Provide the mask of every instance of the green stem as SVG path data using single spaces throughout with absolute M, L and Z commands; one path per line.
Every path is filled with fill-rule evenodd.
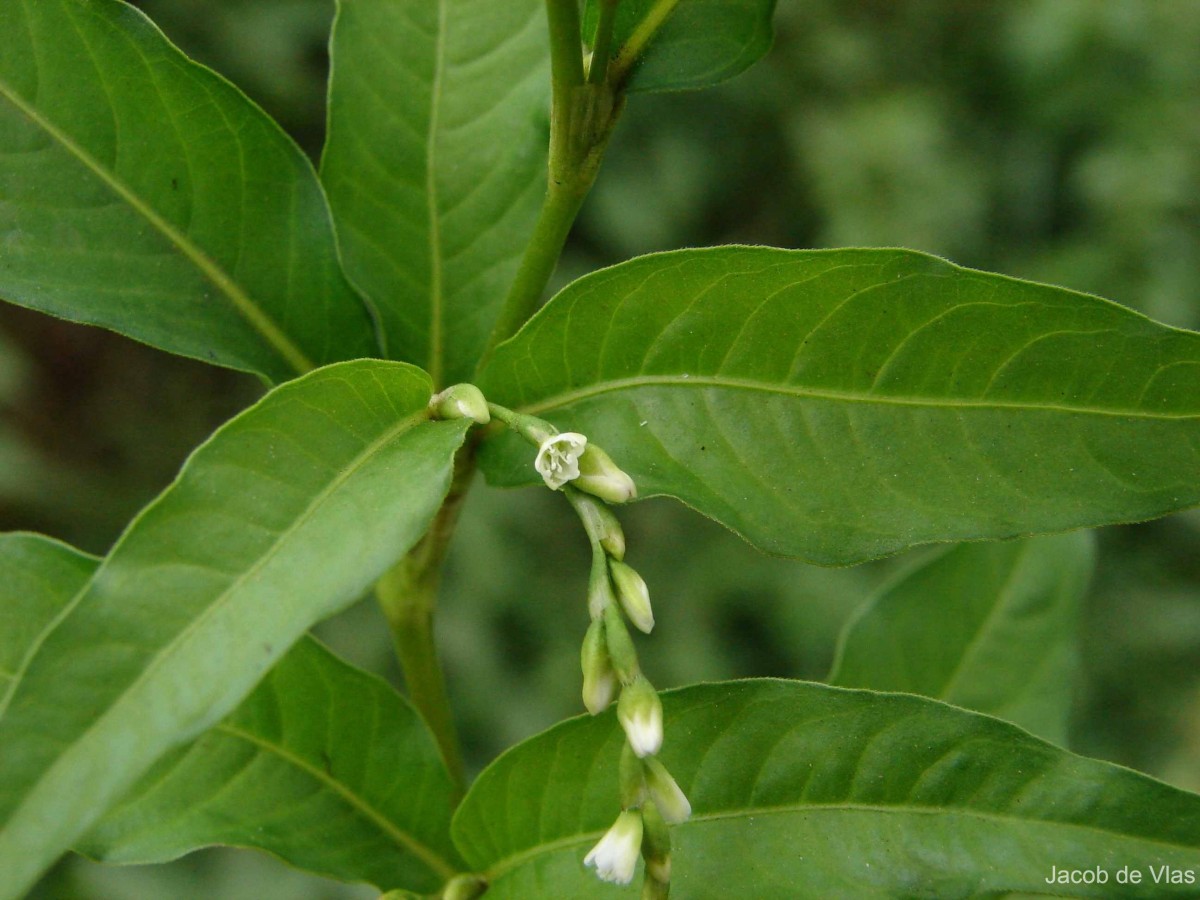
M 588 83 L 599 84 L 606 80 L 612 47 L 612 40 L 617 7 L 620 0 L 600 0 L 598 17 L 592 55 L 587 75 Z
M 537 311 L 576 217 L 593 184 L 607 143 L 624 103 L 608 82 L 593 84 L 585 82 L 582 61 L 582 42 L 577 0 L 546 0 L 550 31 L 552 99 L 547 191 L 535 228 L 476 371 L 482 371 L 497 345 L 513 335 Z
M 413 549 L 376 584 L 376 595 L 390 627 L 410 700 L 429 726 L 451 778 L 460 796 L 465 791 L 465 771 L 443 673 L 437 653 L 434 632 L 434 618 L 441 569 L 460 510 L 474 472 L 474 442 L 470 440 L 456 455 L 454 475 L 449 493 L 428 531 Z
M 645 14 L 618 54 L 611 66 L 610 82 L 622 86 L 630 71 L 640 58 L 646 47 L 678 4 L 680 0 L 658 0 Z

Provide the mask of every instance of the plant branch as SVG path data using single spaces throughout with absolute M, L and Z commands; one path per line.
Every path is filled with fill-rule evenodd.
M 591 59 L 587 74 L 588 82 L 594 84 L 603 83 L 606 79 L 612 48 L 612 40 L 617 8 L 620 0 L 600 0 L 596 31 Z
M 474 472 L 475 440 L 469 439 L 456 455 L 453 479 L 447 497 L 428 531 L 413 549 L 376 584 L 376 595 L 390 628 L 410 700 L 429 726 L 459 796 L 465 792 L 465 771 L 443 673 L 437 653 L 434 632 L 434 617 L 442 563 Z
M 582 42 L 577 0 L 546 0 L 550 33 L 552 98 L 547 190 L 535 228 L 476 371 L 482 371 L 497 344 L 512 336 L 539 307 L 545 290 L 556 267 L 572 225 L 596 177 L 604 151 L 624 103 L 608 82 L 591 84 L 585 80 L 582 58 Z

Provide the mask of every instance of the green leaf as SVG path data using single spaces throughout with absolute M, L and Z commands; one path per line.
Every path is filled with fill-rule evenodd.
M 453 454 L 464 438 L 465 422 L 430 422 L 425 411 L 431 387 L 427 375 L 399 362 L 359 361 L 331 366 L 282 386 L 222 428 L 193 454 L 176 481 L 133 522 L 87 585 L 74 596 L 30 663 L 0 722 L 0 872 L 0 897 L 14 897 L 75 840 L 169 748 L 200 733 L 231 711 L 310 625 L 354 600 L 421 536 L 448 489 Z
M 738 75 L 767 53 L 773 41 L 773 17 L 776 0 L 624 0 L 617 8 L 613 37 L 614 55 L 633 52 L 634 48 L 642 48 L 628 81 L 628 90 L 650 92 L 704 88 Z M 600 0 L 587 0 L 584 12 L 584 35 L 594 35 Z
M 376 0 L 370 3 L 341 1 L 333 33 L 328 136 L 321 172 L 334 212 L 348 274 L 377 307 L 389 356 L 423 366 L 439 386 L 470 378 L 530 235 L 546 187 L 549 92 L 547 28 L 543 0 Z
M 666 744 L 661 758 L 693 803 L 693 818 L 673 831 L 672 898 L 976 897 L 1015 891 L 1098 897 L 1194 897 L 1196 885 L 1153 883 L 1151 868 L 1166 866 L 1193 873 L 1200 867 L 1200 798 L 1123 768 L 1075 756 L 1004 722 L 919 697 L 840 689 L 796 682 L 759 680 L 692 687 L 664 694 Z M 612 713 L 565 722 L 505 753 L 479 777 L 454 819 L 453 835 L 468 862 L 491 879 L 488 899 L 638 896 L 635 886 L 621 892 L 599 882 L 582 864 L 583 857 L 617 815 L 617 764 L 623 735 Z M 1046 885 L 1053 869 L 1095 869 L 1109 872 L 1108 885 Z M 1117 887 L 1114 877 L 1122 865 L 1143 871 L 1141 887 Z
M 97 559 L 44 536 L 30 533 L 0 533 L 0 609 L 0 709 L 7 704 L 29 662 L 73 595 L 85 585 L 99 563 Z
M 649 255 L 588 276 L 567 287 L 497 353 L 478 382 L 492 401 L 547 417 L 565 429 L 587 433 L 635 478 L 641 495 L 673 495 L 766 550 L 823 564 L 849 564 L 925 542 L 1008 537 L 1151 518 L 1200 503 L 1200 335 L 1168 328 L 1099 298 L 957 267 L 935 257 L 899 250 L 786 251 L 767 248 L 727 247 Z M 485 468 L 495 484 L 535 482 L 529 449 L 505 434 L 486 449 Z
M 172 352 L 282 380 L 318 364 L 377 353 L 370 317 L 339 269 L 327 205 L 310 163 L 273 121 L 226 81 L 184 57 L 140 12 L 116 0 L 10 0 L 0 5 L 4 51 L 0 56 L 0 234 L 4 235 L 0 297 L 68 319 L 102 326 Z
M 840 686 L 921 694 L 1012 721 L 1055 743 L 1066 744 L 1068 719 L 1079 672 L 1078 621 L 1080 602 L 1094 563 L 1094 542 L 1087 531 L 1004 542 L 965 544 L 945 548 L 883 589 L 846 628 L 829 682 Z
M 300 868 L 348 881 L 366 881 L 382 889 L 401 887 L 431 893 L 462 868 L 448 832 L 456 793 L 431 736 L 417 713 L 387 684 L 344 663 L 313 639 L 305 637 L 284 657 L 234 713 L 192 743 L 165 756 L 95 827 L 76 849 L 109 864 L 164 862 L 206 845 L 221 844 L 264 849 Z

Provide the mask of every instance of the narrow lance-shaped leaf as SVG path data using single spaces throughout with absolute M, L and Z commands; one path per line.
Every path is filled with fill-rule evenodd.
M 0 298 L 66 318 L 106 327 L 168 351 L 282 380 L 326 362 L 377 354 L 373 328 L 364 306 L 340 272 L 328 209 L 312 166 L 276 124 L 226 81 L 184 57 L 140 12 L 117 0 L 8 0 L 0 5 L 0 244 Z
M 735 77 L 767 53 L 773 41 L 773 17 L 776 0 L 622 0 L 617 9 L 612 40 L 613 55 L 619 57 L 639 49 L 628 82 L 628 90 L 649 92 L 704 88 Z M 595 32 L 601 0 L 587 0 L 584 11 L 584 33 L 590 38 Z
M 547 33 L 543 0 L 375 0 L 369 3 L 340 1 L 333 36 L 328 139 L 320 174 L 331 199 L 349 278 L 371 298 L 380 318 L 389 356 L 423 366 L 439 386 L 470 378 L 530 234 L 546 186 L 549 94 Z
M 1100 298 L 960 268 L 924 254 L 894 250 L 793 251 L 732 247 L 649 255 L 588 276 L 567 287 L 496 354 L 479 382 L 492 401 L 540 415 L 597 440 L 635 478 L 641 495 L 670 494 L 738 532 L 762 549 L 823 564 L 848 564 L 924 542 L 1008 537 L 1150 518 L 1200 503 L 1200 334 L 1168 328 Z M 485 466 L 491 480 L 504 485 L 534 481 L 528 450 L 507 434 L 487 444 Z
M 1079 605 L 1093 566 L 1094 542 L 1089 531 L 1003 542 L 971 543 L 946 548 L 884 588 L 845 629 L 830 682 L 841 686 L 917 693 L 1012 721 L 1055 743 L 1065 744 L 1070 710 L 1079 674 Z
M 452 458 L 467 428 L 463 422 L 429 422 L 426 410 L 431 385 L 425 373 L 400 363 L 358 361 L 329 367 L 282 386 L 222 428 L 193 454 L 176 481 L 134 521 L 89 582 L 73 599 L 23 671 L 0 722 L 0 872 L 0 897 L 16 896 L 169 748 L 198 734 L 229 712 L 309 626 L 360 596 L 424 531 L 448 489 Z
M 238 709 L 195 741 L 165 756 L 97 825 L 75 849 L 107 863 L 148 863 L 168 861 L 203 846 L 215 844 L 262 848 L 300 868 L 347 881 L 366 881 L 384 890 L 400 886 L 425 893 L 436 890 L 462 868 L 448 832 L 456 793 L 434 741 L 418 714 L 387 683 L 347 665 L 311 638 L 304 638 L 283 658 Z
M 661 758 L 692 802 L 693 818 L 673 830 L 672 897 L 705 900 L 736 896 L 774 898 L 978 897 L 1022 891 L 1076 897 L 1194 897 L 1200 864 L 1200 798 L 1124 768 L 1075 756 L 1004 722 L 919 697 L 849 690 L 796 682 L 757 680 L 686 688 L 663 694 L 668 740 Z M 616 816 L 617 765 L 623 734 L 612 713 L 565 722 L 507 752 L 480 775 L 454 819 L 453 835 L 468 863 L 490 879 L 489 900 L 638 896 L 636 885 L 620 892 L 583 867 L 583 857 Z M 1056 870 L 1106 872 L 1107 883 L 1049 883 Z M 1122 866 L 1140 872 L 1140 885 L 1119 885 L 1115 879 Z

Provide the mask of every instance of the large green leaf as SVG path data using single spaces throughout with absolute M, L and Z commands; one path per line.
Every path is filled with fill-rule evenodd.
M 340 271 L 327 206 L 311 165 L 272 120 L 223 79 L 184 57 L 136 9 L 115 0 L 5 0 L 0 7 L 0 224 L 0 297 L 73 320 L 104 326 L 169 351 L 281 380 L 319 364 L 377 353 L 370 317 Z
M 772 18 L 777 0 L 623 0 L 617 9 L 613 35 L 614 56 L 629 46 L 631 40 L 644 49 L 629 78 L 629 91 L 664 91 L 704 88 L 736 76 L 766 54 L 773 41 Z M 584 34 L 593 35 L 597 20 L 599 0 L 587 0 L 584 12 Z
M 670 494 L 730 527 L 764 550 L 826 564 L 851 563 L 924 542 L 1005 537 L 1145 519 L 1200 503 L 1200 334 L 1170 329 L 1118 305 L 1079 293 L 968 270 L 927 255 L 899 250 L 794 251 L 733 247 L 654 254 L 588 276 L 567 287 L 496 354 L 479 382 L 491 400 L 547 417 L 562 427 L 591 435 L 633 475 L 643 495 Z M 507 434 L 485 452 L 489 478 L 504 485 L 535 481 L 529 450 Z
M 18 685 L 24 671 L 45 635 L 51 629 L 73 595 L 83 587 L 94 572 L 98 560 L 44 536 L 27 533 L 0 533 L 0 619 L 0 708 L 5 706 Z
M 81 834 L 164 752 L 208 727 L 230 711 L 310 625 L 354 600 L 423 533 L 448 488 L 452 458 L 464 435 L 464 422 L 430 422 L 425 411 L 431 386 L 427 375 L 402 363 L 359 361 L 328 367 L 280 387 L 221 429 L 192 456 L 174 483 L 134 521 L 86 586 L 74 596 L 32 658 L 0 721 L 0 872 L 0 897 L 14 896 Z
M 76 849 L 110 864 L 162 862 L 209 844 L 264 848 L 300 868 L 348 881 L 367 881 L 383 889 L 402 887 L 429 893 L 462 868 L 448 831 L 456 793 L 433 739 L 417 713 L 387 684 L 346 664 L 309 637 L 291 649 L 237 710 L 194 742 L 164 757 L 98 824 Z
M 916 693 L 1010 720 L 1055 743 L 1066 744 L 1068 719 L 1079 670 L 1078 621 L 1080 602 L 1092 568 L 1095 546 L 1089 531 L 1008 541 L 949 546 L 884 588 L 845 629 L 830 682 L 841 686 Z
M 370 3 L 341 1 L 333 31 L 328 140 L 320 174 L 330 196 L 349 277 L 374 301 L 386 338 L 389 356 L 424 366 L 439 385 L 468 379 L 473 371 L 530 234 L 546 186 L 549 92 L 547 28 L 542 0 L 375 0 Z
M 1010 724 L 915 696 L 855 691 L 796 682 L 759 680 L 693 687 L 664 694 L 666 741 L 662 758 L 693 803 L 694 817 L 675 829 L 671 898 L 815 898 L 976 897 L 1018 890 L 1062 896 L 1194 897 L 1196 885 L 1153 882 L 1160 866 L 1194 874 L 1200 867 L 1200 798 L 1126 769 L 1079 757 L 1040 741 Z M 468 862 L 491 879 L 488 899 L 637 896 L 636 887 L 617 892 L 582 867 L 583 857 L 617 815 L 617 761 L 624 736 L 612 712 L 561 724 L 509 751 L 483 772 L 454 818 L 453 835 Z M 1107 885 L 1047 885 L 1054 869 L 1102 869 L 1110 874 Z M 1114 882 L 1121 865 L 1143 872 L 1144 883 L 1126 888 Z

